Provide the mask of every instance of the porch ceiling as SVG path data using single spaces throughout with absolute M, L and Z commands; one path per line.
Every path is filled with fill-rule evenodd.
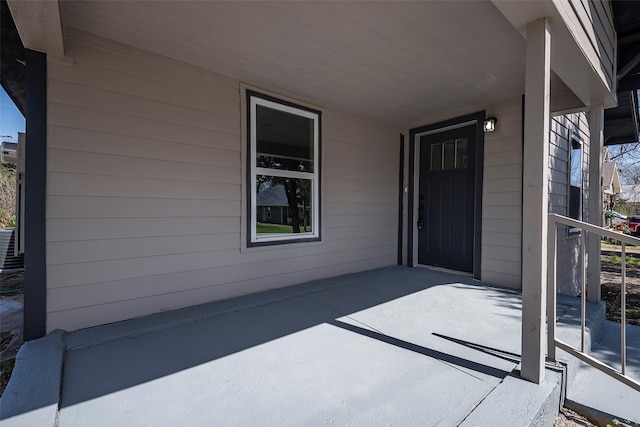
M 524 92 L 524 39 L 493 4 L 487 2 L 161 2 L 60 1 L 63 27 L 72 27 L 215 71 L 254 85 L 291 95 L 322 106 L 338 108 L 395 125 L 404 125 L 483 108 L 487 104 L 520 95 Z

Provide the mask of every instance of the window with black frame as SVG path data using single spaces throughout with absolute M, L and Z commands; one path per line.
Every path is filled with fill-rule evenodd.
M 253 92 L 247 90 L 248 110 L 248 171 L 249 196 L 248 246 L 254 246 L 320 240 L 320 126 L 321 112 Z M 261 212 L 269 212 L 263 216 Z

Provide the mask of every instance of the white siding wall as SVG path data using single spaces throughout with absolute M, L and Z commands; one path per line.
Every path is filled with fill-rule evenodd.
M 483 199 L 481 279 L 485 282 L 520 289 L 522 258 L 521 254 L 522 230 L 522 99 L 519 97 L 487 108 L 487 115 L 498 117 L 496 132 L 485 133 Z
M 77 35 L 66 43 L 68 57 L 48 60 L 47 257 L 47 330 L 60 329 L 72 330 L 157 312 L 294 284 L 314 279 L 396 264 L 397 235 L 398 132 L 389 127 L 332 110 L 324 110 L 322 243 L 241 250 L 242 180 L 240 82 L 169 59 L 93 37 Z
M 549 166 L 550 170 L 549 187 L 549 211 L 563 215 L 568 216 L 568 204 L 569 178 L 568 174 L 569 162 L 569 148 L 572 132 L 576 132 L 583 143 L 582 152 L 582 190 L 583 196 L 582 213 L 584 221 L 588 221 L 589 173 L 589 129 L 587 113 L 575 113 L 553 117 L 551 121 Z M 567 227 L 561 226 L 558 229 L 557 261 L 557 288 L 559 293 L 574 295 L 578 295 L 580 291 L 581 269 L 579 264 L 580 240 L 578 234 L 569 235 Z

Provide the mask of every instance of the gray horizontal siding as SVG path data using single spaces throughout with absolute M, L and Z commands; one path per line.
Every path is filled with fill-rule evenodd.
M 568 179 L 569 159 L 569 145 L 574 131 L 583 142 L 582 152 L 582 174 L 583 220 L 588 221 L 588 193 L 589 149 L 589 134 L 588 117 L 586 113 L 575 113 L 552 117 L 551 121 L 549 173 L 549 211 L 563 215 L 568 215 L 568 199 L 569 183 Z M 560 293 L 572 295 L 578 295 L 580 291 L 581 269 L 579 263 L 580 241 L 577 235 L 569 235 L 567 227 L 561 226 L 558 229 L 557 261 L 557 288 Z
M 152 54 L 89 36 L 92 43 L 85 43 L 83 34 L 73 33 L 64 62 L 49 58 L 48 81 L 47 247 L 47 328 L 71 330 L 147 314 L 294 284 L 309 280 L 395 264 L 397 244 L 397 183 L 398 167 L 397 132 L 379 123 L 332 110 L 323 111 L 323 242 L 246 250 L 241 249 L 242 185 L 240 83 L 230 78 Z

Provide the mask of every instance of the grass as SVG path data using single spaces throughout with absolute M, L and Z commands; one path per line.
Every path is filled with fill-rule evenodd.
M 280 233 L 287 234 L 293 233 L 293 227 L 288 225 L 272 224 L 262 223 L 258 222 L 256 229 L 257 234 L 276 234 Z M 311 232 L 311 227 L 307 227 L 306 232 Z M 301 232 L 305 232 L 304 227 L 301 226 Z
M 602 241 L 601 243 L 601 247 L 604 249 L 613 249 L 620 250 L 621 246 L 613 243 L 605 242 L 607 241 Z
M 257 223 L 256 233 L 260 234 L 283 233 L 293 233 L 293 226 L 275 224 Z
M 615 255 L 606 255 L 601 257 L 602 262 L 607 262 L 616 264 L 620 264 L 621 262 L 621 256 Z M 626 264 L 629 265 L 633 266 L 640 267 L 640 258 L 638 258 L 631 256 L 627 255 L 626 258 Z
M 603 240 L 601 243 L 601 247 L 604 249 L 612 249 L 619 250 L 621 249 L 621 245 L 616 243 L 612 243 Z M 626 247 L 629 248 L 637 248 L 635 245 L 627 244 Z
M 638 309 L 629 309 L 631 310 L 627 310 L 627 317 L 630 319 L 640 319 L 640 310 Z

